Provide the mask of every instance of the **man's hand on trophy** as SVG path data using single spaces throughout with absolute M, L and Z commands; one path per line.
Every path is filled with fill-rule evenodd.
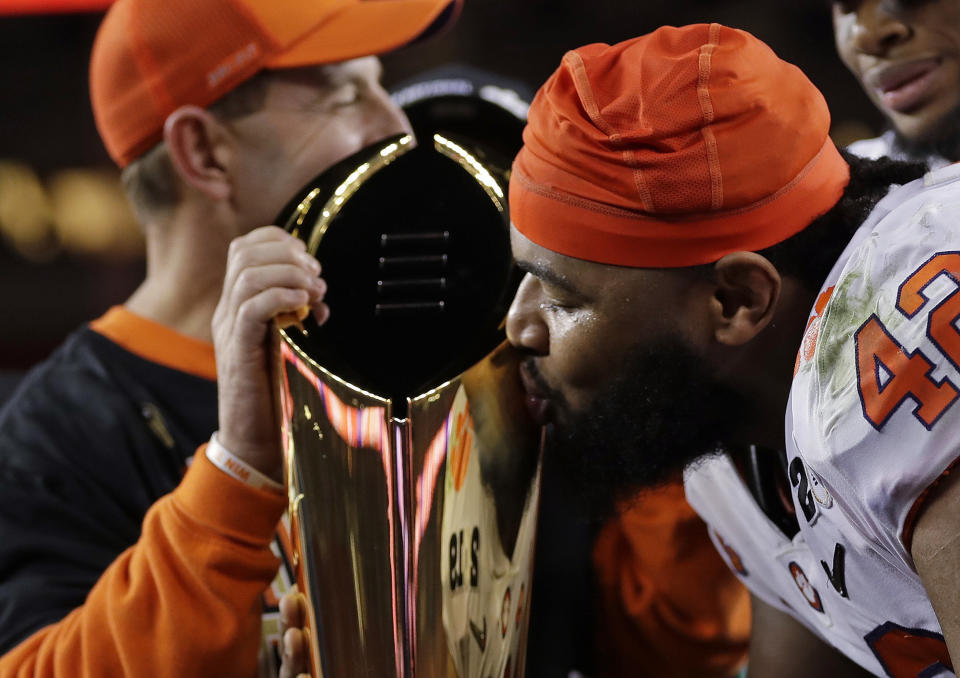
M 305 600 L 294 585 L 290 592 L 282 597 L 279 604 L 280 616 L 281 656 L 282 661 L 279 673 L 279 678 L 309 678 L 308 667 L 307 641 L 304 629 L 306 617 Z
M 302 318 L 307 309 L 312 311 L 318 323 L 325 323 L 330 311 L 323 301 L 327 284 L 319 277 L 320 265 L 306 250 L 304 243 L 276 226 L 265 226 L 236 239 L 230 245 L 222 295 L 215 311 L 212 324 L 218 377 L 219 421 L 218 441 L 229 451 L 259 471 L 277 480 L 282 479 L 282 458 L 274 413 L 272 386 L 269 374 L 269 331 L 276 315 L 293 313 Z

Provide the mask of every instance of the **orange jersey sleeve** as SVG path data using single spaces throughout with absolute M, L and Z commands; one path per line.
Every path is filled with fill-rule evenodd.
M 36 632 L 0 658 L 0 678 L 90 678 L 106 676 L 142 676 L 184 678 L 191 676 L 252 677 L 256 672 L 260 632 L 260 598 L 280 563 L 268 548 L 287 500 L 283 494 L 255 489 L 228 476 L 208 462 L 202 446 L 177 490 L 156 502 L 146 515 L 140 540 L 115 560 L 92 589 L 85 603 L 62 620 Z
M 676 482 L 643 494 L 604 526 L 595 542 L 593 556 L 599 591 L 597 622 L 597 664 L 600 676 L 647 676 L 661 678 L 724 678 L 735 675 L 746 659 L 750 628 L 749 595 L 715 550 L 705 525 L 685 500 L 682 483 Z

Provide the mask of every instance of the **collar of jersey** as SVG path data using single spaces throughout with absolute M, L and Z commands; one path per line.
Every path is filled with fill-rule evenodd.
M 138 315 L 121 306 L 115 306 L 104 315 L 90 324 L 91 329 L 104 336 L 130 352 L 146 360 L 199 377 L 211 380 L 216 380 L 216 368 L 213 344 L 181 334 L 170 328 Z

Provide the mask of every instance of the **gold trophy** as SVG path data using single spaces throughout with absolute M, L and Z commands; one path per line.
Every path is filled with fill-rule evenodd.
M 510 257 L 505 164 L 467 140 L 436 134 L 416 145 L 411 135 L 392 138 L 358 153 L 321 175 L 288 206 L 280 220 L 322 263 L 332 317 L 320 328 L 308 317 L 301 326 L 277 329 L 275 376 L 298 585 L 308 600 L 308 632 L 312 674 L 318 678 L 380 677 L 523 677 L 540 475 L 540 432 L 526 416 L 515 351 L 504 340 L 503 322 L 519 278 Z

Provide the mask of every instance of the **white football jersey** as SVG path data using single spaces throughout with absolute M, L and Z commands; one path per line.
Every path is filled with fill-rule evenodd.
M 786 447 L 788 471 L 800 532 L 789 540 L 760 510 L 727 456 L 712 457 L 686 473 L 688 500 L 710 526 L 715 545 L 750 589 L 767 603 L 790 614 L 873 674 L 898 678 L 954 675 L 937 620 L 910 556 L 912 521 L 923 494 L 960 456 L 960 203 L 960 165 L 951 165 L 896 190 L 883 199 L 851 241 L 823 286 L 800 348 L 786 416 Z
M 442 521 L 442 545 L 443 622 L 453 663 L 460 678 L 509 678 L 523 675 L 530 600 L 534 542 L 539 494 L 539 472 L 535 476 L 524 507 L 512 558 L 507 556 L 501 543 L 497 522 L 496 506 L 491 490 L 482 483 L 480 464 L 480 449 L 469 412 L 465 392 L 461 386 L 454 400 L 445 477 L 444 515 Z

